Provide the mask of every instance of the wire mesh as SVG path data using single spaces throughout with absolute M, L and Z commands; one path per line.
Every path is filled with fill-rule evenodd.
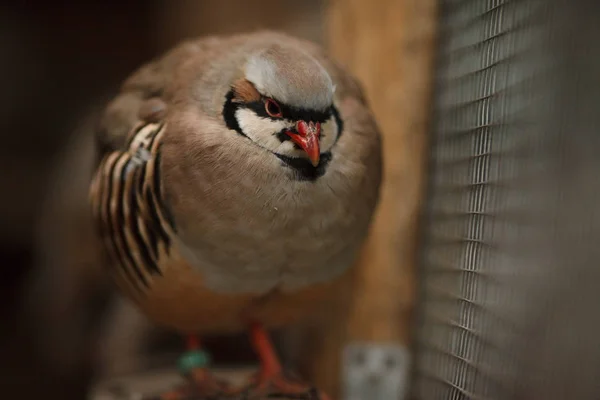
M 600 6 L 586 1 L 490 0 L 442 0 L 429 184 L 420 275 L 420 293 L 415 340 L 416 357 L 411 395 L 416 399 L 570 399 L 599 398 L 600 348 L 592 336 L 600 337 L 600 314 L 593 305 L 600 303 L 600 270 L 594 266 L 598 259 L 600 180 L 595 175 L 598 168 L 600 112 L 595 112 L 600 104 L 598 77 L 600 53 L 593 44 L 600 36 L 600 29 L 592 16 L 599 15 Z

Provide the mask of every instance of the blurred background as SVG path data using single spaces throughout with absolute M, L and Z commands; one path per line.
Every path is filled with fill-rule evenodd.
M 242 32 L 261 28 L 278 29 L 321 44 L 361 80 L 384 137 L 385 176 L 380 205 L 360 262 L 357 286 L 351 310 L 335 331 L 321 334 L 311 344 L 282 340 L 280 345 L 305 354 L 294 360 L 324 389 L 339 394 L 341 383 L 370 399 L 597 399 L 600 393 L 600 350 L 598 242 L 599 157 L 600 54 L 598 48 L 600 6 L 592 0 L 269 0 L 253 1 L 231 0 L 125 1 L 121 3 L 16 1 L 0 5 L 1 88 L 0 211 L 0 389 L 7 397 L 83 399 L 98 376 L 136 371 L 171 362 L 178 353 L 179 339 L 152 326 L 112 293 L 92 245 L 86 205 L 88 173 L 83 166 L 92 153 L 91 136 L 95 114 L 132 71 L 184 39 L 205 34 Z M 241 338 L 215 338 L 209 342 L 220 363 L 245 363 L 253 358 Z M 389 365 L 374 349 L 409 352 L 404 365 Z M 367 357 L 341 359 L 347 344 L 352 344 Z M 156 354 L 175 355 L 156 361 Z M 348 384 L 348 376 L 363 377 Z

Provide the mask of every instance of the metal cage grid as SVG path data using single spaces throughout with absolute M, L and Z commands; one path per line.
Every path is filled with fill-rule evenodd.
M 543 49 L 550 36 L 544 22 L 549 12 L 543 1 L 529 0 L 441 0 L 440 40 L 433 115 L 430 179 L 427 197 L 425 231 L 420 269 L 420 294 L 415 343 L 415 365 L 411 397 L 417 399 L 485 399 L 510 398 L 515 389 L 516 355 L 510 348 L 520 334 L 520 315 L 526 312 L 527 293 L 519 288 L 528 282 L 527 275 L 535 277 L 535 264 L 523 268 L 532 240 L 542 237 L 543 225 L 535 222 L 539 216 L 526 204 L 536 201 L 534 191 L 528 196 L 523 195 L 547 165 L 539 148 L 538 122 L 546 106 L 540 84 L 547 78 L 551 63 Z

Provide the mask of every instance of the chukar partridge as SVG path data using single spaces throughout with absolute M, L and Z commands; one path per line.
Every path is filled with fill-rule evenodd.
M 193 335 L 234 332 L 249 328 L 252 342 L 262 364 L 255 387 L 294 394 L 305 389 L 302 384 L 287 382 L 267 335 L 267 329 L 287 326 L 325 307 L 334 285 L 348 275 L 367 233 L 379 194 L 381 175 L 381 144 L 378 129 L 357 82 L 316 45 L 272 31 L 217 37 L 207 37 L 183 43 L 160 58 L 140 68 L 124 83 L 118 96 L 107 106 L 98 130 L 98 158 L 90 192 L 94 220 L 111 266 L 109 270 L 119 288 L 153 321 L 190 336 L 190 351 L 182 358 L 182 365 L 199 389 L 218 390 L 218 384 L 205 369 L 206 359 Z

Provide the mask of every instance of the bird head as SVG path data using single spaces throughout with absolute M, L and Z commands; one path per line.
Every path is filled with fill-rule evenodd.
M 333 101 L 335 88 L 329 74 L 313 57 L 296 48 L 273 45 L 249 56 L 243 68 L 243 76 L 232 83 L 223 112 L 227 126 L 289 163 L 303 168 L 310 167 L 317 168 L 323 160 L 322 154 L 328 154 L 340 134 L 341 122 Z

